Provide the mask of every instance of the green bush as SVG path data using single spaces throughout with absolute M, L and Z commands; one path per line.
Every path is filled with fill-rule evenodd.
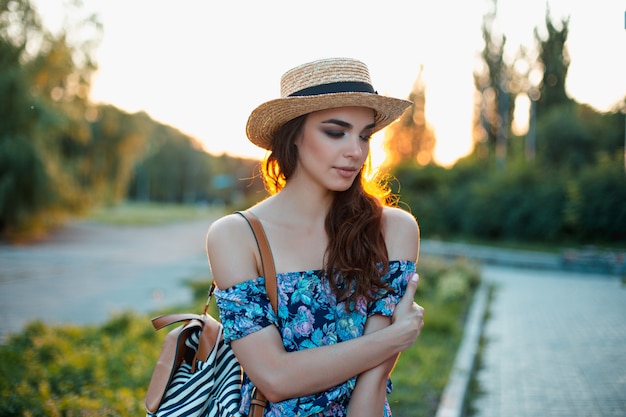
M 448 380 L 459 344 L 462 338 L 466 315 L 480 280 L 479 270 L 473 264 L 461 261 L 450 263 L 437 258 L 424 258 L 417 264 L 420 281 L 415 300 L 425 308 L 425 326 L 416 343 L 408 350 L 402 353 L 392 376 L 394 388 L 389 398 L 394 417 L 435 416 L 440 397 Z
M 570 196 L 569 204 L 572 218 L 571 228 L 572 232 L 579 240 L 595 242 L 611 241 L 620 242 L 626 241 L 626 177 L 622 167 L 608 159 L 602 164 L 583 170 L 577 182 L 572 185 L 573 190 Z
M 0 415 L 8 417 L 16 416 L 136 416 L 145 414 L 143 401 L 152 370 L 158 356 L 164 335 L 154 331 L 148 317 L 127 313 L 113 318 L 102 327 L 47 326 L 40 322 L 32 322 L 22 332 L 11 337 L 0 349 Z
M 143 399 L 167 330 L 156 332 L 152 327 L 148 316 L 125 312 L 114 317 L 101 326 L 49 326 L 39 322 L 30 323 L 21 333 L 11 336 L 0 349 L 0 415 L 4 417 L 90 416 L 101 417 L 131 417 L 145 414 Z M 417 265 L 421 278 L 416 299 L 426 310 L 426 325 L 416 345 L 402 354 L 392 377 L 395 389 L 390 398 L 394 415 L 400 417 L 433 416 L 450 371 L 462 334 L 465 314 L 479 280 L 479 273 L 472 265 L 461 262 L 452 264 L 426 257 Z M 200 311 L 205 302 L 209 278 L 191 283 L 196 299 L 193 307 L 185 307 L 190 311 Z M 211 303 L 211 313 L 216 314 L 215 303 Z M 181 310 L 173 308 L 158 314 Z
M 448 239 L 467 238 L 490 241 L 504 240 L 533 243 L 572 244 L 587 244 L 592 243 L 610 245 L 626 242 L 626 194 L 623 161 L 621 156 L 604 154 L 596 165 L 587 165 L 574 171 L 567 169 L 556 169 L 524 162 L 510 163 L 502 172 L 492 172 L 474 161 L 462 161 L 459 166 L 451 170 L 437 167 L 400 166 L 394 173 L 403 187 L 399 190 L 404 202 L 419 221 L 423 237 Z

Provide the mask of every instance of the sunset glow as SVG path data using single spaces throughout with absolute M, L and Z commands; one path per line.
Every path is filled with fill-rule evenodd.
M 177 128 L 202 142 L 208 152 L 262 158 L 265 152 L 247 141 L 244 130 L 248 113 L 260 103 L 279 96 L 279 76 L 289 68 L 314 59 L 333 56 L 349 56 L 368 63 L 375 86 L 381 94 L 407 98 L 422 65 L 425 72 L 427 121 L 436 133 L 435 160 L 447 166 L 470 152 L 474 87 L 472 74 L 476 59 L 482 48 L 481 25 L 483 15 L 492 2 L 482 0 L 442 2 L 401 2 L 355 1 L 321 0 L 311 7 L 303 5 L 295 9 L 286 1 L 246 2 L 242 13 L 240 3 L 191 0 L 180 6 L 150 0 L 114 1 L 84 0 L 84 9 L 97 13 L 104 24 L 104 38 L 95 56 L 100 69 L 93 81 L 92 98 L 95 102 L 110 103 L 129 112 L 146 111 L 151 117 Z M 554 21 L 571 14 L 568 47 L 572 59 L 566 89 L 573 98 L 602 110 L 610 109 L 626 96 L 626 53 L 626 35 L 622 1 L 573 2 L 566 0 L 551 0 L 549 4 Z M 507 35 L 508 54 L 513 54 L 521 44 L 533 48 L 533 28 L 544 26 L 546 1 L 542 0 L 525 1 L 499 0 L 496 29 Z M 45 24 L 53 30 L 62 22 L 63 8 L 56 2 L 36 0 Z M 328 24 L 329 19 L 340 24 Z

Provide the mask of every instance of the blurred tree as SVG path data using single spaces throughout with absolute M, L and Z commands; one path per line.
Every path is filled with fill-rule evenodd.
M 203 150 L 198 142 L 174 128 L 157 122 L 151 119 L 144 112 L 130 116 L 134 124 L 142 127 L 134 132 L 126 130 L 126 134 L 132 133 L 136 137 L 141 139 L 136 143 L 141 146 L 134 154 L 138 157 L 128 161 L 126 167 L 134 167 L 127 173 L 135 175 L 128 178 L 132 180 L 127 196 L 136 200 L 184 203 L 193 203 L 207 200 L 209 195 L 212 174 L 210 156 Z
M 537 110 L 540 115 L 555 106 L 571 103 L 571 99 L 567 96 L 565 85 L 570 62 L 569 55 L 566 47 L 566 43 L 568 35 L 569 17 L 560 21 L 560 30 L 554 25 L 550 16 L 550 10 L 547 6 L 545 20 L 547 35 L 546 39 L 542 37 L 536 27 L 534 32 L 539 51 L 539 59 L 543 67 L 543 74 L 541 83 L 539 87 L 540 92 L 540 96 L 537 103 Z
M 418 77 L 408 98 L 413 104 L 408 108 L 397 122 L 386 128 L 384 145 L 386 153 L 385 166 L 392 166 L 409 161 L 416 161 L 422 166 L 431 163 L 433 159 L 433 153 L 436 141 L 433 129 L 428 125 L 425 114 L 426 102 L 426 87 L 423 80 L 423 67 L 421 67 Z
M 263 184 L 261 177 L 259 162 L 251 159 L 235 158 L 223 154 L 213 158 L 213 169 L 215 176 L 212 184 L 213 196 L 222 203 L 238 205 L 244 205 L 257 202 L 268 196 Z
M 537 123 L 538 146 L 538 154 L 539 162 L 545 167 L 562 169 L 575 174 L 588 165 L 598 164 L 602 161 L 621 159 L 624 147 L 623 141 L 624 137 L 623 115 L 618 111 L 603 113 L 599 113 L 588 106 L 572 102 L 568 104 L 556 105 L 543 114 Z
M 110 105 L 96 106 L 89 102 L 90 80 L 96 68 L 92 55 L 101 38 L 102 27 L 96 16 L 83 12 L 80 0 L 68 0 L 64 27 L 54 35 L 43 27 L 36 11 L 28 0 L 0 0 L 0 152 L 0 235 L 11 239 L 35 237 L 62 223 L 67 217 L 85 212 L 96 204 L 114 204 L 129 196 L 135 198 L 185 203 L 221 199 L 226 190 L 212 188 L 212 157 L 202 150 L 198 142 L 171 127 L 160 124 L 144 113 L 128 114 Z M 229 197 L 245 193 L 234 180 Z M 246 164 L 234 163 L 232 174 Z
M 67 213 L 81 209 L 84 203 L 77 192 L 76 184 L 60 152 L 61 144 L 68 140 L 86 140 L 86 125 L 81 122 L 83 104 L 87 94 L 88 78 L 94 68 L 89 58 L 91 50 L 72 47 L 66 44 L 66 31 L 55 36 L 44 29 L 36 12 L 28 0 L 2 0 L 0 4 L 0 90 L 2 94 L 2 121 L 0 131 L 0 234 L 9 235 L 25 230 L 40 231 L 54 224 Z
M 146 142 L 142 145 L 143 153 L 135 163 L 134 176 L 130 184 L 127 197 L 134 200 L 185 203 L 237 204 L 244 198 L 260 199 L 266 196 L 258 170 L 259 160 L 237 158 L 226 155 L 216 156 L 206 153 L 196 140 L 169 126 L 163 125 L 151 119 L 145 114 L 132 115 L 141 118 L 144 126 L 141 130 L 146 137 Z
M 431 166 L 418 169 L 416 162 L 401 164 L 394 168 L 393 174 L 402 185 L 402 199 L 420 221 L 424 236 L 448 238 L 475 238 L 565 244 L 623 244 L 626 238 L 626 189 L 624 182 L 624 102 L 616 104 L 613 111 L 602 113 L 568 98 L 564 87 L 569 63 L 566 48 L 568 19 L 562 20 L 559 28 L 550 21 L 549 10 L 546 14 L 547 36 L 541 39 L 535 29 L 537 44 L 536 51 L 521 48 L 514 57 L 504 56 L 506 37 L 495 34 L 494 25 L 496 14 L 495 6 L 484 18 L 483 29 L 485 44 L 480 65 L 474 72 L 477 92 L 475 119 L 476 145 L 473 154 L 459 160 L 451 170 Z M 517 140 L 508 125 L 512 118 L 514 97 L 526 94 L 532 104 L 526 145 Z M 508 169 L 495 173 L 484 168 L 494 162 L 503 162 L 506 155 Z M 536 154 L 535 163 L 527 163 Z
M 126 198 L 129 183 L 132 177 L 136 161 L 140 158 L 149 138 L 150 129 L 152 121 L 145 113 L 129 114 L 113 106 L 107 105 L 91 108 L 90 124 L 91 140 L 83 146 L 77 146 L 77 152 L 82 156 L 76 160 L 80 163 L 81 176 L 94 195 L 98 196 L 100 202 L 107 204 L 115 204 Z
M 597 163 L 586 167 L 582 169 L 576 180 L 569 183 L 566 218 L 571 234 L 580 241 L 587 242 L 617 242 L 623 245 L 626 240 L 626 189 L 621 158 L 610 158 L 606 155 L 600 157 Z
M 510 87 L 516 84 L 518 77 L 514 69 L 514 65 L 507 64 L 504 59 L 504 51 L 506 43 L 506 35 L 496 35 L 494 25 L 497 14 L 497 0 L 493 0 L 492 8 L 483 17 L 482 31 L 484 42 L 484 47 L 481 55 L 483 64 L 474 71 L 475 86 L 478 92 L 476 109 L 478 113 L 475 119 L 478 127 L 475 131 L 475 150 L 479 156 L 495 155 L 498 168 L 503 168 L 507 155 L 507 140 L 510 133 L 510 123 L 514 110 L 515 96 Z
M 586 123 L 576 117 L 575 107 L 570 105 L 556 106 L 548 110 L 538 122 L 538 156 L 541 163 L 548 167 L 558 167 L 578 170 L 594 160 L 594 139 Z
M 191 147 L 186 137 L 180 134 L 172 132 L 166 127 L 160 127 L 161 132 L 155 132 L 157 137 L 162 135 L 164 142 L 159 148 L 160 149 L 146 161 L 152 179 L 150 182 L 150 194 L 151 200 L 183 203 L 185 200 L 189 201 L 193 185 L 189 181 L 189 169 L 194 165 L 194 148 Z M 208 187 L 210 179 L 209 176 L 204 184 Z

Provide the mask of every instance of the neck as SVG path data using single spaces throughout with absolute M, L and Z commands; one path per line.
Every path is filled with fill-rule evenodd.
M 335 193 L 333 191 L 317 189 L 300 184 L 294 183 L 287 183 L 285 187 L 275 196 L 278 203 L 290 213 L 294 213 L 301 221 L 312 222 L 325 219 L 334 198 Z

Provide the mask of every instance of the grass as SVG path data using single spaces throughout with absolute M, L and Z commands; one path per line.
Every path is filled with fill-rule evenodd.
M 422 257 L 417 267 L 421 278 L 415 300 L 425 308 L 425 326 L 416 343 L 408 350 L 402 353 L 392 376 L 394 387 L 389 399 L 394 417 L 435 416 L 441 395 L 447 383 L 463 334 L 466 314 L 471 304 L 475 290 L 480 282 L 480 276 L 475 264 L 464 262 L 449 263 L 434 257 Z
M 22 332 L 0 346 L 0 373 L 9 378 L 0 380 L 0 415 L 7 416 L 91 415 L 95 417 L 126 417 L 142 415 L 145 392 L 166 331 L 155 332 L 150 324 L 149 315 L 126 313 L 113 317 L 101 326 L 49 326 L 39 322 L 32 323 Z M 402 353 L 392 377 L 394 389 L 389 399 L 395 417 L 433 417 L 453 364 L 462 335 L 466 314 L 479 280 L 476 270 L 468 263 L 447 263 L 425 257 L 417 268 L 422 277 L 416 299 L 426 310 L 426 325 L 414 347 Z M 200 312 L 205 300 L 209 277 L 198 277 L 189 282 L 196 300 L 190 305 L 157 312 L 163 314 L 171 312 Z M 211 314 L 216 316 L 215 302 L 211 302 Z
M 150 325 L 149 315 L 127 313 L 110 319 L 101 326 L 89 327 L 65 326 L 48 326 L 42 323 L 33 323 L 23 332 L 0 347 L 0 374 L 12 376 L 0 383 L 0 415 L 13 416 L 25 415 L 38 416 L 55 415 L 130 416 L 143 414 L 143 398 L 166 331 L 155 332 Z M 394 388 L 389 398 L 394 417 L 433 417 L 446 384 L 462 337 L 466 314 L 473 298 L 474 291 L 480 282 L 480 276 L 474 264 L 460 261 L 452 263 L 423 255 L 417 267 L 421 277 L 416 299 L 426 309 L 425 326 L 420 337 L 412 348 L 402 353 L 392 376 Z M 154 225 L 193 220 L 222 215 L 225 210 L 200 206 L 161 204 L 127 203 L 118 206 L 97 209 L 87 217 L 88 221 L 117 225 Z M 200 312 L 206 298 L 207 285 L 211 277 L 197 277 L 188 283 L 192 289 L 195 301 L 190 305 L 154 313 L 162 314 L 173 312 Z M 215 302 L 211 303 L 211 314 L 217 317 Z
M 116 206 L 110 206 L 98 208 L 92 211 L 86 218 L 87 220 L 111 225 L 118 225 L 149 226 L 165 224 L 186 221 L 199 220 L 222 215 L 224 211 L 223 209 L 204 205 L 153 203 L 127 202 Z

